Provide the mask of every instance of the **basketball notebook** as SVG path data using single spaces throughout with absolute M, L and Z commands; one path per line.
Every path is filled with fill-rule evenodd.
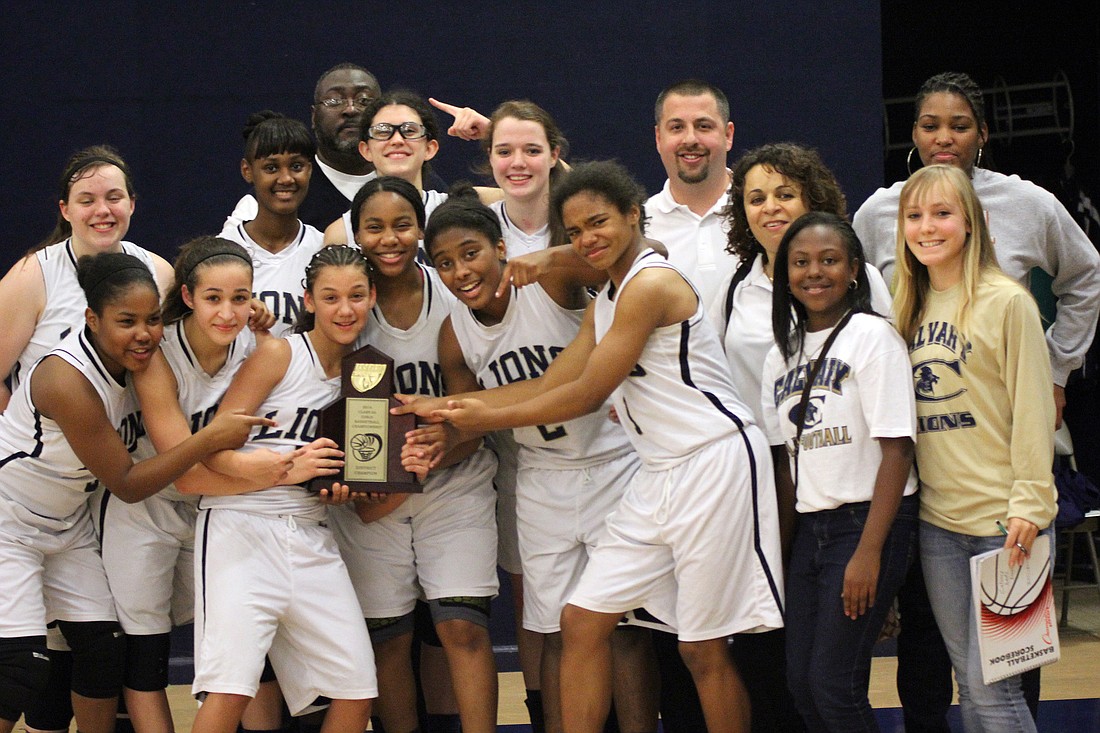
M 984 683 L 989 684 L 1040 666 L 1058 661 L 1060 652 L 1053 598 L 1050 537 L 1041 535 L 1033 543 L 1030 555 L 1020 567 L 1009 567 L 1010 549 L 1001 549 L 980 554 L 970 558 L 973 602 L 975 609 Z

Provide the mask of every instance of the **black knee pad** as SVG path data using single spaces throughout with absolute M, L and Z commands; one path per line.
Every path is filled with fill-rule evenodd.
M 50 661 L 46 645 L 46 636 L 37 636 L 0 638 L 0 718 L 16 722 L 31 700 L 38 697 L 47 687 L 50 668 Z
M 44 731 L 67 731 L 73 719 L 71 688 L 72 657 L 71 651 L 65 650 L 49 649 L 49 678 L 46 688 L 41 694 L 29 701 L 24 713 L 26 727 Z M 47 648 L 51 646 L 49 638 L 47 638 Z
M 442 648 L 442 643 L 435 629 L 430 607 L 428 601 L 418 600 L 413 611 L 414 620 L 414 639 L 418 642 L 433 647 Z
M 148 635 L 126 635 L 125 640 L 126 655 L 124 685 L 131 690 L 146 692 L 164 690 L 168 685 L 168 665 L 170 653 L 170 633 Z
M 414 627 L 413 614 L 409 613 L 398 617 L 370 618 L 365 619 L 370 638 L 373 644 L 380 644 L 406 634 L 412 633 Z
M 449 620 L 463 620 L 471 622 L 488 629 L 490 613 L 490 597 L 458 596 L 433 599 L 428 602 L 431 612 L 432 621 L 436 624 Z
M 96 699 L 115 698 L 120 694 L 124 678 L 124 668 L 126 653 L 125 635 L 116 621 L 101 621 L 81 622 L 60 621 L 59 625 L 73 651 L 72 691 L 85 697 Z

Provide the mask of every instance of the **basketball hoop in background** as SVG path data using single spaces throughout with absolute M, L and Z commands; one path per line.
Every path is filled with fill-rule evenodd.
M 1074 131 L 1074 105 L 1071 87 L 1064 71 L 1058 70 L 1052 82 L 1008 86 L 1002 77 L 997 77 L 991 90 L 982 90 L 987 100 L 987 118 L 990 128 L 990 138 L 1000 140 L 1009 146 L 1016 138 L 1044 135 L 1057 135 L 1062 142 L 1072 141 Z

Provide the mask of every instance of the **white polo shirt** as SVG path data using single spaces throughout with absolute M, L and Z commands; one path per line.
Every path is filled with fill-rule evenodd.
M 701 217 L 672 198 L 670 183 L 667 179 L 662 190 L 647 200 L 645 207 L 647 217 L 646 236 L 664 244 L 669 253 L 669 261 L 687 275 L 700 293 L 703 300 L 704 309 L 709 310 L 712 301 L 716 298 L 721 284 L 736 268 L 738 259 L 726 252 L 728 226 L 721 213 L 727 204 L 729 197 L 723 196 Z

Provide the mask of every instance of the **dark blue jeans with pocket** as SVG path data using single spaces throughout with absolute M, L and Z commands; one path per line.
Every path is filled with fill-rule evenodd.
M 861 538 L 871 502 L 847 504 L 832 510 L 800 514 L 786 582 L 786 643 L 788 686 L 809 731 L 879 731 L 868 697 L 872 649 L 913 558 L 920 502 L 916 494 L 903 499 L 882 551 L 874 606 L 855 620 L 845 617 L 842 596 L 845 570 Z

